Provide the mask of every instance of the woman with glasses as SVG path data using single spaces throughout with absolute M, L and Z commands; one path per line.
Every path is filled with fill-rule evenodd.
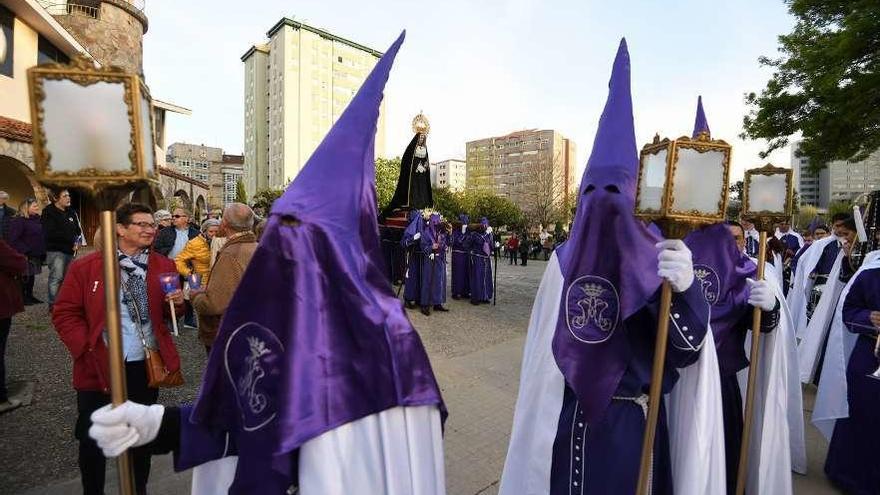
M 42 304 L 44 302 L 34 297 L 33 291 L 35 276 L 42 272 L 42 265 L 46 255 L 46 245 L 42 223 L 40 215 L 41 207 L 36 198 L 28 198 L 19 205 L 18 215 L 10 220 L 7 239 L 10 246 L 23 255 L 27 257 L 28 263 L 27 271 L 22 280 L 22 290 L 24 305 Z

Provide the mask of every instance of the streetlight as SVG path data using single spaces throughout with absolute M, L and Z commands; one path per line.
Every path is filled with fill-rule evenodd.
M 722 140 L 712 140 L 708 132 L 701 132 L 695 139 L 684 136 L 674 140 L 662 139 L 656 134 L 652 143 L 645 145 L 641 150 L 635 212 L 635 216 L 655 223 L 667 238 L 683 238 L 688 231 L 702 225 L 723 221 L 726 212 L 731 146 Z M 670 282 L 663 280 L 651 382 L 637 493 L 643 495 L 648 493 L 652 454 L 659 412 L 663 372 L 665 361 L 672 292 Z
M 37 179 L 46 186 L 79 188 L 94 197 L 101 211 L 105 300 L 112 404 L 117 407 L 127 399 L 118 295 L 119 281 L 114 212 L 116 205 L 140 185 L 156 186 L 158 182 L 154 144 L 150 94 L 139 76 L 113 67 L 97 69 L 89 58 L 77 57 L 69 64 L 47 64 L 28 69 L 35 167 Z M 121 494 L 134 494 L 134 483 L 128 451 L 117 457 Z
M 790 220 L 792 213 L 792 199 L 793 195 L 792 170 L 767 164 L 763 167 L 746 170 L 744 175 L 743 198 L 743 216 L 750 218 L 760 233 L 756 280 L 763 280 L 766 257 L 768 232 L 776 222 Z M 761 309 L 756 306 L 753 310 L 750 360 L 742 436 L 735 494 L 743 495 L 747 479 L 749 444 L 753 418 L 757 371 L 759 363 L 760 341 Z

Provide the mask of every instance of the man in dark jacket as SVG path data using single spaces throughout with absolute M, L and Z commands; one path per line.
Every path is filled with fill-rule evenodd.
M 0 239 L 6 239 L 7 235 L 9 222 L 16 214 L 16 210 L 10 207 L 6 204 L 9 199 L 9 194 L 4 191 L 0 191 Z
M 46 261 L 49 269 L 47 302 L 50 314 L 57 294 L 70 263 L 82 243 L 82 233 L 78 217 L 71 207 L 71 198 L 68 190 L 63 189 L 53 193 L 53 202 L 44 208 L 41 217 L 46 243 Z
M 199 235 L 200 231 L 190 223 L 190 215 L 188 211 L 183 208 L 178 207 L 173 210 L 172 219 L 172 225 L 161 229 L 157 235 L 153 247 L 155 251 L 173 260 L 189 240 Z

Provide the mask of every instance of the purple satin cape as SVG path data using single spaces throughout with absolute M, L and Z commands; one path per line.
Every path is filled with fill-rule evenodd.
M 385 277 L 378 236 L 374 159 L 374 137 L 383 90 L 394 58 L 404 38 L 403 33 L 378 63 L 351 103 L 283 196 L 275 203 L 261 242 L 228 307 L 207 365 L 200 393 L 189 421 L 231 433 L 239 450 L 239 465 L 231 493 L 272 493 L 275 488 L 296 480 L 296 450 L 310 439 L 344 424 L 393 407 L 436 404 L 446 412 L 425 349 Z
M 662 283 L 657 274 L 657 250 L 654 246 L 662 238 L 633 216 L 638 166 L 630 88 L 630 63 L 626 42 L 622 39 L 614 62 L 606 105 L 600 120 L 591 155 L 580 186 L 580 199 L 570 238 L 557 251 L 564 282 L 557 326 L 552 345 L 555 360 L 566 380 L 577 396 L 588 422 L 597 421 L 608 405 L 632 356 L 621 323 L 644 306 Z
M 698 229 L 688 234 L 684 241 L 692 252 L 695 276 L 695 283 L 699 284 L 703 294 L 710 306 L 712 330 L 716 343 L 725 342 L 728 333 L 734 330 L 744 313 L 749 308 L 748 301 L 749 290 L 746 279 L 755 277 L 757 268 L 754 262 L 738 249 L 727 225 L 719 223 Z

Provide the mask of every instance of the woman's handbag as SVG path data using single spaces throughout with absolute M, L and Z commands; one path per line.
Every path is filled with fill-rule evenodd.
M 159 351 L 148 346 L 146 342 L 140 322 L 140 315 L 137 308 L 137 304 L 134 304 L 136 315 L 136 321 L 145 355 L 145 361 L 148 387 L 153 388 L 173 388 L 183 385 L 184 381 L 180 368 L 173 372 L 169 372 L 164 363 Z M 123 287 L 128 294 L 128 289 L 123 283 Z M 132 297 L 130 293 L 128 297 Z
M 180 368 L 171 374 L 167 369 L 157 349 L 148 348 L 143 340 L 144 344 L 145 360 L 148 382 L 148 386 L 152 388 L 173 388 L 183 385 L 184 381 Z

